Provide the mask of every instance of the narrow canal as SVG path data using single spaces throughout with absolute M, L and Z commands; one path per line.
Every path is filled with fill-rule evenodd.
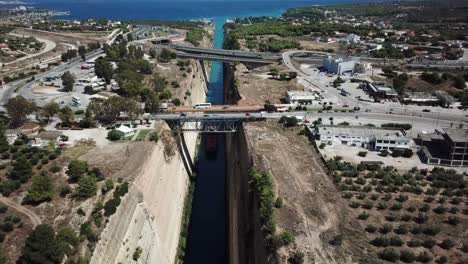
M 185 263 L 189 264 L 202 263 L 212 263 L 214 264 L 226 262 L 226 230 L 225 207 L 225 155 L 224 150 L 225 138 L 223 134 L 213 134 L 208 136 L 204 134 L 200 145 L 198 157 L 198 171 L 188 236 L 185 259 Z M 223 70 L 223 66 L 221 62 L 212 62 L 209 87 L 207 102 L 220 105 L 224 103 Z M 218 18 L 213 22 L 215 23 L 214 48 L 222 48 L 224 37 L 223 25 L 226 21 L 222 18 Z M 209 152 L 205 151 L 208 143 L 212 149 L 214 144 L 216 147 Z

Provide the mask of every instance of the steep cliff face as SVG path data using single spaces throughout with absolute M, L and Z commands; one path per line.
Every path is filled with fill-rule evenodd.
M 175 140 L 171 138 L 170 140 L 160 140 L 157 144 L 147 142 L 154 145 L 141 165 L 132 174 L 132 182 L 129 193 L 124 197 L 117 211 L 110 219 L 97 244 L 90 262 L 95 264 L 110 263 L 174 263 L 180 234 L 185 199 L 188 189 L 189 178 L 183 164 L 180 154 L 177 150 L 171 155 L 167 155 L 167 144 L 172 144 L 175 149 Z M 191 99 L 198 102 L 205 102 L 205 84 L 200 77 L 201 72 L 199 71 L 193 75 L 191 83 Z M 193 133 L 185 136 L 188 149 L 192 160 L 195 155 L 197 143 L 197 134 Z M 141 248 L 142 254 L 137 261 L 133 260 L 134 251 Z M 164 124 L 160 125 L 164 131 L 170 129 Z
M 252 166 L 249 151 L 249 146 L 242 126 L 235 134 L 226 134 L 226 192 L 227 200 L 228 244 L 229 264 L 260 263 L 267 263 L 267 255 L 259 221 L 257 203 L 254 194 L 250 191 L 249 180 L 249 168 Z M 226 104 L 235 104 L 240 97 L 238 93 L 234 76 L 235 67 L 229 66 L 224 67 Z

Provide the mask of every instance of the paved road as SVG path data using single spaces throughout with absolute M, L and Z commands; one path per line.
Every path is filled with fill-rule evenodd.
M 11 98 L 15 96 L 15 89 L 19 88 L 24 89 L 30 89 L 33 82 L 29 83 L 25 79 L 19 80 L 5 85 L 5 88 L 0 91 L 0 106 L 4 106 L 8 101 Z M 46 76 L 52 73 L 62 73 L 68 71 L 73 68 L 77 67 L 84 62 L 80 58 L 76 58 L 68 62 L 64 63 L 60 65 L 51 69 L 51 70 L 35 75 L 35 79 L 37 80 Z M 88 58 L 102 55 L 105 52 L 101 49 L 88 53 L 86 56 Z

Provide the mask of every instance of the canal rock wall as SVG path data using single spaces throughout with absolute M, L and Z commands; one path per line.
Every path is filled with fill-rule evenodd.
M 185 199 L 188 191 L 189 178 L 181 157 L 178 151 L 171 157 L 165 154 L 165 143 L 163 139 L 156 143 L 147 142 L 154 145 L 140 167 L 132 175 L 133 182 L 128 193 L 123 199 L 116 213 L 110 217 L 109 221 L 102 233 L 93 254 L 90 264 L 115 263 L 144 263 L 173 264 L 176 256 L 180 233 Z M 199 76 L 197 76 L 198 83 L 192 83 L 192 99 L 201 102 L 205 101 L 205 84 Z M 194 133 L 184 135 L 191 158 L 195 157 L 198 135 Z M 133 255 L 137 248 L 142 248 L 142 254 L 137 261 L 133 261 Z M 161 124 L 163 130 L 169 130 L 165 123 Z M 171 141 L 175 144 L 175 140 Z
M 249 180 L 249 169 L 252 165 L 252 161 L 249 151 L 249 144 L 242 126 L 235 134 L 226 134 L 226 178 L 227 222 L 228 264 L 246 264 L 267 263 L 267 254 L 259 220 L 259 214 L 256 197 L 250 190 Z M 236 87 L 234 75 L 235 67 L 226 65 L 224 70 L 226 103 L 230 104 L 235 103 L 239 100 L 239 94 Z

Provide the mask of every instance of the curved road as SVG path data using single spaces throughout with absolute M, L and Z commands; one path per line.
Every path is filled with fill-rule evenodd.
M 325 87 L 318 82 L 313 80 L 312 77 L 303 72 L 300 68 L 299 70 L 290 58 L 295 54 L 300 53 L 321 53 L 314 51 L 310 52 L 298 50 L 294 50 L 290 51 L 287 51 L 282 54 L 284 64 L 292 71 L 296 72 L 298 76 L 302 77 L 307 83 L 325 93 L 329 96 L 339 99 L 341 101 L 341 105 L 358 106 L 361 108 L 361 111 L 368 109 L 374 113 L 387 114 L 389 113 L 415 117 L 422 117 L 440 120 L 447 120 L 457 122 L 467 122 L 468 112 L 455 109 L 450 109 L 431 107 L 430 106 L 431 112 L 422 112 L 423 109 L 428 107 L 422 107 L 414 105 L 404 105 L 392 103 L 388 103 L 382 104 L 363 101 L 358 100 L 349 96 L 346 97 L 340 96 L 339 91 L 330 87 Z
M 37 214 L 25 207 L 20 204 L 18 204 L 5 197 L 1 196 L 0 197 L 0 202 L 14 209 L 22 214 L 26 215 L 30 220 L 33 226 L 33 230 L 38 224 L 39 226 L 42 222 L 40 218 Z
M 6 63 L 3 65 L 10 65 L 21 61 L 39 56 L 54 49 L 56 47 L 56 43 L 52 41 L 47 39 L 39 38 L 36 37 L 34 38 L 43 43 L 45 43 L 45 46 L 43 50 L 38 53 L 27 55 L 16 60 L 11 62 Z M 18 37 L 23 37 L 23 35 L 12 33 L 7 34 L 13 36 Z

